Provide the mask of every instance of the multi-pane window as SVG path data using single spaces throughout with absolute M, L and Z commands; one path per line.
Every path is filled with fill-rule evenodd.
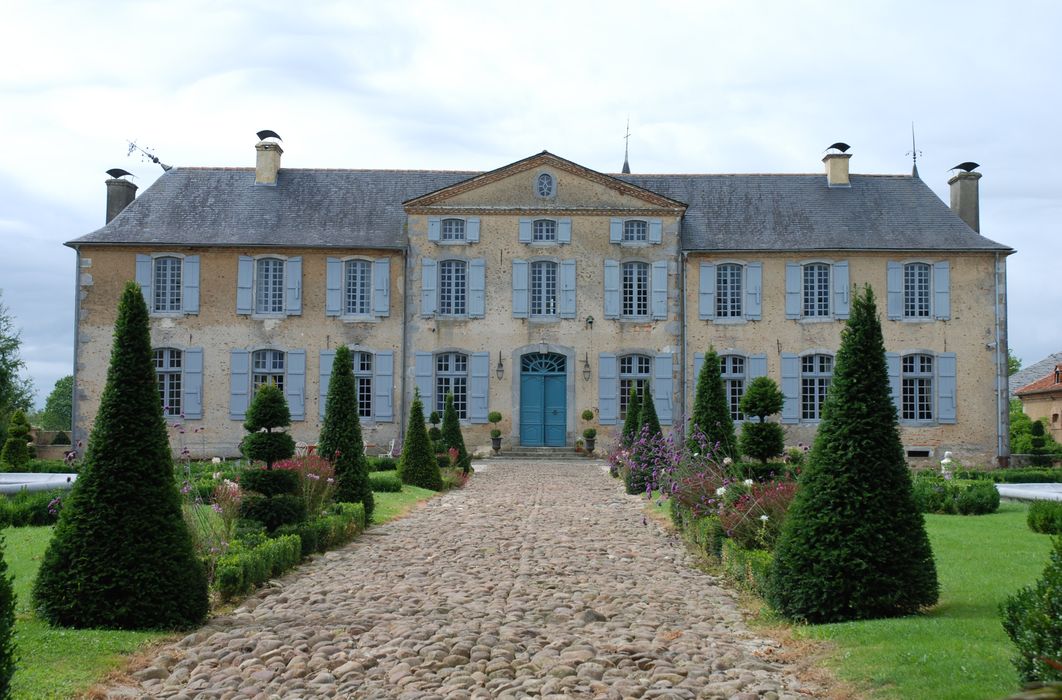
M 284 261 L 276 258 L 263 258 L 256 261 L 256 313 L 265 314 L 278 314 L 284 312 Z
M 539 197 L 551 197 L 554 193 L 554 181 L 552 175 L 547 173 L 543 173 L 538 175 L 536 183 L 536 190 Z
M 641 396 L 649 381 L 651 370 L 651 358 L 644 355 L 628 355 L 619 358 L 619 395 L 620 417 L 625 419 L 631 391 L 633 389 Z
M 532 316 L 555 316 L 557 312 L 557 263 L 548 261 L 533 262 L 530 266 L 530 312 Z
M 648 240 L 648 226 L 646 221 L 642 220 L 630 220 L 624 222 L 623 227 L 622 242 L 644 242 Z
M 373 354 L 369 352 L 359 352 L 352 353 L 353 371 L 355 379 L 358 410 L 359 416 L 363 418 L 372 418 L 373 378 Z
M 465 261 L 449 260 L 439 262 L 439 315 L 462 316 L 467 314 L 467 265 Z
M 806 420 L 820 420 L 821 412 L 832 377 L 833 367 L 833 357 L 828 355 L 820 354 L 805 356 L 801 358 L 801 419 Z
M 464 241 L 466 236 L 465 231 L 465 220 L 451 218 L 442 220 L 441 225 L 441 235 L 440 237 L 442 241 Z
M 532 242 L 555 242 L 557 239 L 557 226 L 556 221 L 547 219 L 534 220 L 532 227 Z
M 153 357 L 157 380 L 157 385 L 163 409 L 163 414 L 168 417 L 176 417 L 181 415 L 182 409 L 181 394 L 182 384 L 182 354 L 180 350 L 169 348 L 162 348 L 153 350 Z
M 803 317 L 828 317 L 830 313 L 830 265 L 825 263 L 811 263 L 803 266 Z
M 901 416 L 902 420 L 925 421 L 933 420 L 933 376 L 934 372 L 933 357 L 927 354 L 912 354 L 903 356 L 901 366 L 902 376 Z
M 175 257 L 156 257 L 153 266 L 154 277 L 153 282 L 153 312 L 180 312 L 182 308 L 182 259 Z
M 928 318 L 930 314 L 930 279 L 931 269 L 929 264 L 923 263 L 909 263 L 904 265 L 903 271 L 904 279 L 904 316 L 908 318 Z
M 441 353 L 436 356 L 435 410 L 441 413 L 445 410 L 445 403 L 447 394 L 452 393 L 454 397 L 454 406 L 459 418 L 467 419 L 468 397 L 467 393 L 468 381 L 468 356 L 461 353 Z
M 740 402 L 745 389 L 746 365 L 746 358 L 739 355 L 725 355 L 720 358 L 721 379 L 722 379 L 732 420 L 737 421 L 745 420 L 740 408 Z
M 737 318 L 742 316 L 742 284 L 743 270 L 740 264 L 724 264 L 716 267 L 716 300 L 715 317 L 720 318 Z
M 344 313 L 348 315 L 369 315 L 371 308 L 371 262 L 364 260 L 350 260 L 345 262 L 345 278 Z
M 252 384 L 255 391 L 261 386 L 267 384 L 273 384 L 283 391 L 285 374 L 285 352 L 277 350 L 259 350 L 252 353 Z
M 622 265 L 622 316 L 630 318 L 642 318 L 649 316 L 649 273 L 650 267 L 648 263 L 640 262 L 629 262 Z

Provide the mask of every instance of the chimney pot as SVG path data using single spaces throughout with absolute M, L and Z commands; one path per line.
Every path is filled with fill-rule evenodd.
M 851 187 L 849 172 L 849 161 L 852 155 L 849 153 L 829 153 L 822 159 L 825 165 L 828 187 L 835 188 L 833 187 L 846 188 Z
M 980 232 L 979 223 L 979 187 L 978 182 L 983 174 L 976 172 L 958 172 L 948 180 L 950 188 L 950 208 L 976 232 Z
M 260 141 L 256 146 L 257 155 L 255 184 L 275 186 L 280 165 L 283 150 L 279 144 L 275 142 Z
M 106 219 L 104 223 L 108 223 L 121 213 L 135 198 L 138 187 L 131 181 L 118 178 L 106 179 L 107 192 L 106 203 Z

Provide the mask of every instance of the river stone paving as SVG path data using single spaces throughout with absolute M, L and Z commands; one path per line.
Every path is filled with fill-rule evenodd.
M 775 661 L 778 645 L 748 632 L 733 596 L 712 577 L 695 570 L 681 543 L 641 517 L 643 501 L 629 495 L 596 463 L 493 462 L 464 489 L 434 499 L 404 519 L 371 529 L 348 547 L 321 556 L 248 599 L 239 608 L 160 652 L 147 668 L 133 674 L 140 686 L 111 687 L 108 697 L 259 699 L 276 698 L 736 698 L 740 700 L 806 697 L 793 669 Z

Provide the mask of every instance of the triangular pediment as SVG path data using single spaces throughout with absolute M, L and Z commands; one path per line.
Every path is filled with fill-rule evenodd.
M 666 212 L 681 215 L 688 205 L 652 191 L 585 167 L 544 150 L 543 152 L 406 201 L 403 205 L 407 213 L 412 214 L 444 210 L 537 210 L 583 212 L 595 211 Z M 544 173 L 555 178 L 555 192 L 550 196 L 541 196 L 536 192 L 535 179 Z

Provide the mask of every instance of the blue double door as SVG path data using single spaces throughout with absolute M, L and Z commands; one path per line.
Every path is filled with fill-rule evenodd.
M 566 403 L 567 385 L 566 357 L 555 353 L 528 353 L 521 358 L 520 395 L 520 443 L 525 446 L 564 446 L 566 442 L 567 407 Z

